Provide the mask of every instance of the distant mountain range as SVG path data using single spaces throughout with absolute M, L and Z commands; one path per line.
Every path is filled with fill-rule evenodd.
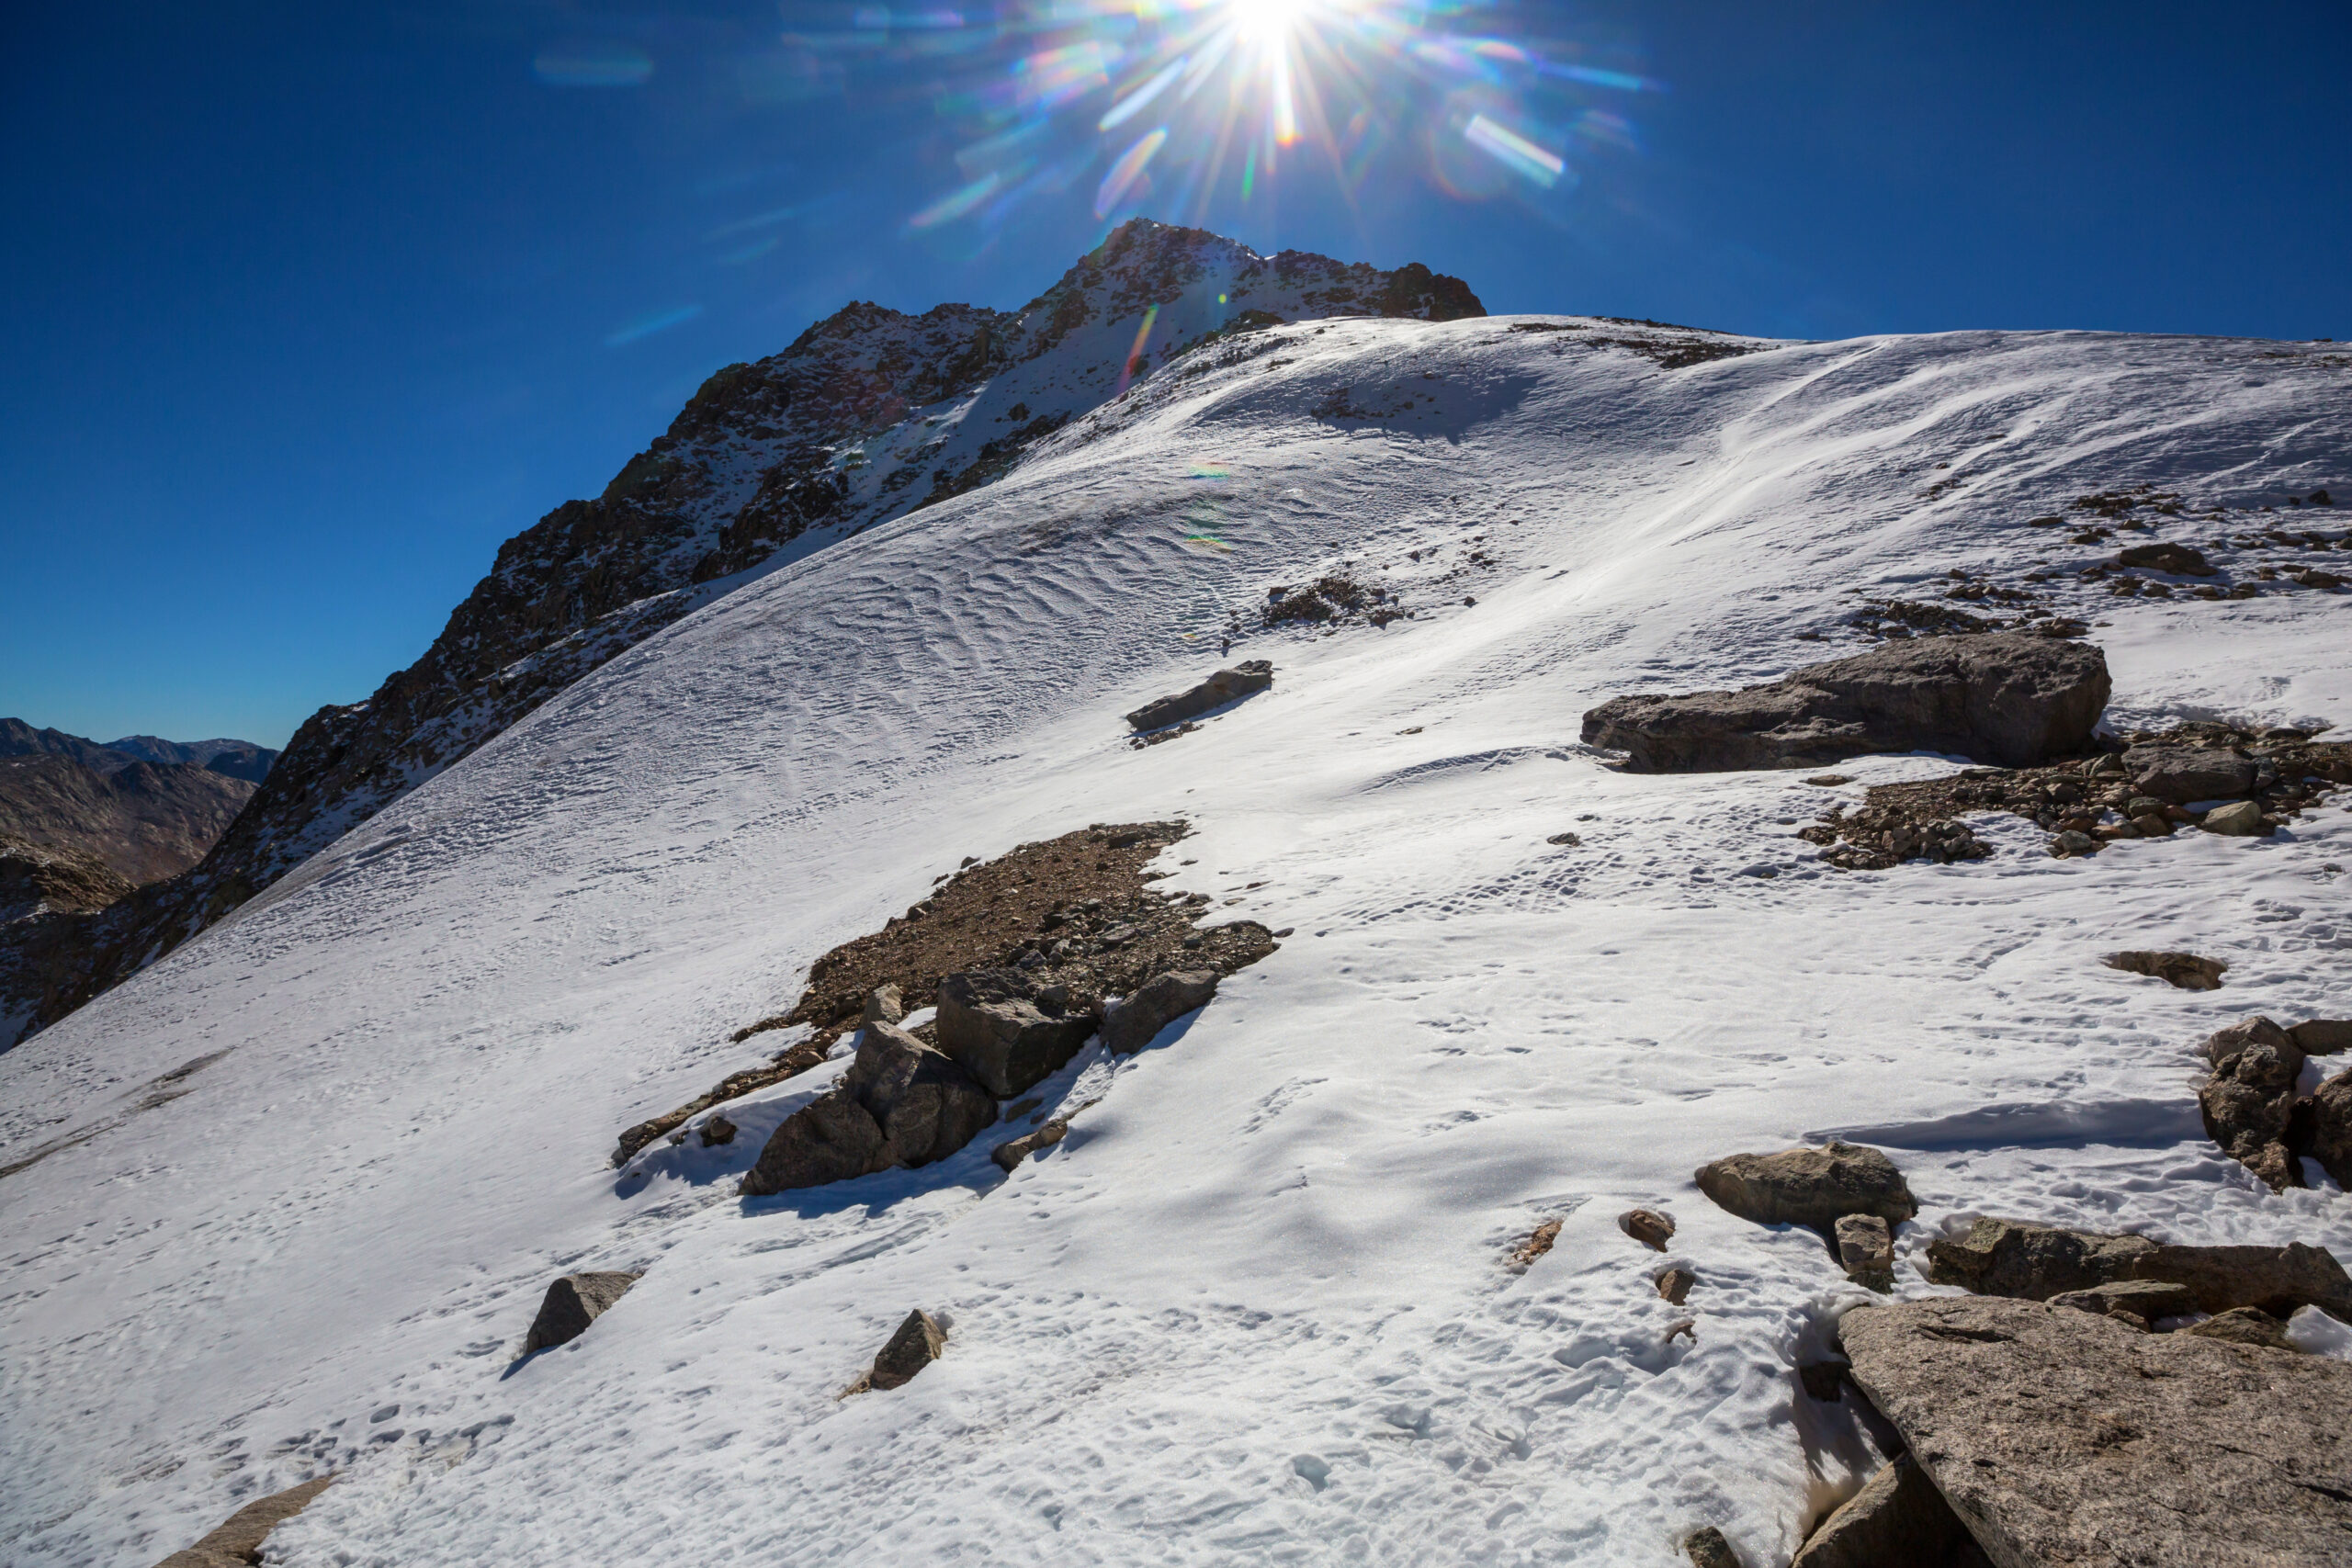
M 46 755 L 68 757 L 101 774 L 113 774 L 137 762 L 191 765 L 257 784 L 266 777 L 279 752 L 246 740 L 221 738 L 178 743 L 152 736 L 135 735 L 103 743 L 51 728 L 36 728 L 18 718 L 0 718 L 0 757 Z
M 1189 353 L 1291 321 L 1355 316 L 1450 321 L 1487 314 L 1466 284 L 1412 263 L 1390 272 L 1293 250 L 1264 257 L 1220 235 L 1139 220 L 1124 224 L 1045 292 L 1015 311 L 949 303 L 917 316 L 859 301 L 812 325 L 781 354 L 718 369 L 668 427 L 594 499 L 568 501 L 511 540 L 425 654 L 362 703 L 322 708 L 301 726 L 249 804 L 199 865 L 91 915 L 51 914 L 38 931 L 0 931 L 0 1050 L 12 1044 L 170 951 L 359 823 L 482 745 L 577 678 L 732 589 L 850 535 L 997 480 L 1035 451 L 1091 441 L 1111 430 L 1095 418 L 1136 380 Z M 204 765 L 235 774 L 238 741 L 174 745 L 134 736 L 96 750 L 171 761 L 217 745 Z

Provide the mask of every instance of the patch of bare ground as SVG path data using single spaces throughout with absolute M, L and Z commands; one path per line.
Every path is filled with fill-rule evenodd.
M 2084 759 L 2025 770 L 1970 769 L 1944 778 L 1872 786 L 1858 811 L 1838 801 L 1798 836 L 1825 849 L 1824 862 L 1841 870 L 1882 870 L 1909 860 L 1949 861 L 1983 858 L 1992 852 L 1962 820 L 1971 812 L 2005 811 L 2028 818 L 2053 835 L 2052 853 L 2089 853 L 2118 839 L 2165 837 L 2198 820 L 2187 808 L 2151 801 L 2124 775 L 2121 753 L 2141 745 L 2224 750 L 2256 763 L 2258 783 L 2251 795 L 2270 828 L 2290 819 L 2336 786 L 2352 784 L 2352 742 L 2323 741 L 2291 729 L 2254 730 L 2220 723 L 2194 722 L 2162 731 L 2135 731 L 2111 738 L 2111 749 Z
M 933 1005 L 942 977 L 984 969 L 1016 966 L 1043 987 L 1066 986 L 1071 1006 L 1098 1006 L 1104 997 L 1125 995 L 1157 974 L 1174 969 L 1210 968 L 1231 974 L 1274 951 L 1273 934 L 1253 920 L 1204 928 L 1194 923 L 1210 904 L 1207 895 L 1164 895 L 1149 886 L 1168 874 L 1146 871 L 1152 859 L 1191 831 L 1185 823 L 1099 824 L 1050 840 L 1024 844 L 988 863 L 971 859 L 883 928 L 838 945 L 812 964 L 806 990 L 792 1009 L 746 1026 L 732 1037 L 740 1043 L 763 1032 L 807 1023 L 813 1032 L 769 1062 L 731 1075 L 696 1100 L 629 1128 L 619 1139 L 616 1166 L 708 1107 L 797 1075 L 825 1061 L 837 1040 L 858 1028 L 868 996 L 884 986 L 896 986 L 909 1012 Z
M 1396 619 L 1412 617 L 1389 591 L 1377 585 L 1366 586 L 1343 574 L 1332 574 L 1300 587 L 1278 586 L 1269 590 L 1267 602 L 1261 613 L 1261 625 L 1269 629 L 1289 625 L 1366 624 L 1380 627 Z

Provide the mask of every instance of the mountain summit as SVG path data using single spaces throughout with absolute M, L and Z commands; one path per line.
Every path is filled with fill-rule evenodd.
M 783 353 L 715 372 L 662 435 L 628 462 L 597 498 L 567 502 L 508 542 L 425 654 L 362 703 L 322 708 L 301 726 L 250 804 L 199 866 L 96 916 L 50 916 L 40 930 L 0 936 L 0 1050 L 58 1019 L 217 919 L 345 832 L 484 743 L 566 684 L 761 571 L 884 521 L 991 483 L 1074 420 L 1115 400 L 1139 379 L 1219 338 L 1306 318 L 1388 316 L 1440 321 L 1486 315 L 1467 285 L 1413 263 L 1389 272 L 1292 250 L 1265 257 L 1217 234 L 1136 219 L 1121 226 L 1046 291 L 1015 311 L 950 303 L 915 317 L 869 302 L 853 303 L 808 328 Z

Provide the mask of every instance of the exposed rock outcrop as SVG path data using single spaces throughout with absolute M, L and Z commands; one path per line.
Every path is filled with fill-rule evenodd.
M 2267 1017 L 2254 1017 L 2219 1031 L 2208 1040 L 2204 1052 L 2213 1071 L 2199 1090 L 2199 1108 L 2207 1134 L 2277 1191 L 2304 1185 L 2296 1155 L 2289 1141 L 2304 1053 L 2283 1030 Z
M 1770 1155 L 1741 1154 L 1722 1158 L 1698 1169 L 1694 1178 L 1702 1191 L 1725 1211 L 1761 1224 L 1798 1224 L 1819 1231 L 1827 1238 L 1841 1216 L 1870 1214 L 1890 1224 L 1912 1218 L 1918 1211 L 1900 1171 L 1883 1153 L 1872 1148 L 1835 1140 L 1821 1147 L 1794 1149 Z
M 287 1519 L 300 1512 L 333 1483 L 334 1475 L 315 1478 L 246 1505 L 189 1548 L 175 1551 L 157 1564 L 157 1568 L 244 1568 L 263 1562 L 262 1547 L 271 1532 Z
M 594 1321 L 611 1308 L 642 1276 L 641 1272 L 605 1271 L 576 1273 L 560 1277 L 550 1284 L 526 1339 L 525 1356 L 565 1344 L 585 1333 Z
M 1150 730 L 1190 719 L 1244 696 L 1272 687 L 1275 670 L 1270 661 L 1257 659 L 1218 671 L 1187 690 L 1155 699 L 1125 716 L 1126 722 L 1136 731 Z
M 1894 1457 L 1855 1495 L 1821 1523 L 1792 1561 L 1791 1568 L 1992 1568 L 1992 1563 L 1934 1485 L 1907 1453 Z
M 2352 1531 L 2352 1446 L 2344 1437 L 2342 1413 L 2352 1397 L 2352 1364 L 2179 1335 L 2146 1335 L 2108 1318 L 2042 1303 L 1979 1298 L 1939 1298 L 1852 1310 L 1841 1322 L 1852 1378 L 1902 1437 L 1922 1470 L 1988 1555 L 2001 1565 L 2128 1563 L 2139 1568 L 2318 1568 L 2342 1563 Z
M 1037 987 L 1017 969 L 993 969 L 945 976 L 938 984 L 936 1029 L 940 1049 L 998 1099 L 1016 1096 L 1065 1066 L 1094 1032 L 1098 1015 L 1090 999 L 1061 986 Z
M 1188 969 L 1160 973 L 1125 997 L 1107 1005 L 1102 1014 L 1102 1032 L 1104 1048 L 1116 1055 L 1139 1051 L 1173 1021 L 1207 1004 L 1214 998 L 1221 977 L 1214 969 Z
M 2282 1318 L 2308 1303 L 2352 1323 L 2352 1280 L 2329 1251 L 2307 1245 L 2192 1247 L 2158 1244 L 2144 1236 L 2075 1231 L 1986 1217 L 1975 1220 L 1964 1236 L 1928 1243 L 1928 1279 L 1984 1294 L 2042 1301 L 2132 1280 L 2168 1283 L 2186 1289 L 2199 1311 L 2216 1314 L 2254 1305 Z
M 2018 632 L 1891 641 L 1866 653 L 1804 668 L 1766 686 L 1679 696 L 1622 696 L 1587 712 L 1581 734 L 1586 743 L 1625 751 L 1633 771 L 1670 772 L 1813 766 L 1873 752 L 1936 750 L 2016 768 L 2083 750 L 2110 694 L 2111 682 L 2101 650 L 2087 645 Z
M 1848 1213 L 1836 1220 L 1834 1235 L 1840 1263 L 1850 1279 L 1868 1289 L 1885 1294 L 1893 1289 L 1894 1261 L 1892 1231 L 1886 1220 L 1877 1214 Z

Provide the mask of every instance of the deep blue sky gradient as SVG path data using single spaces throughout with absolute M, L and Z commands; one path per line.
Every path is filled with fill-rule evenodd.
M 906 222 L 957 183 L 956 130 L 927 60 L 841 59 L 778 43 L 851 28 L 853 6 L 710 2 L 698 8 L 431 0 L 393 7 L 225 1 L 209 6 L 51 6 L 13 11 L 0 58 L 0 713 L 85 734 L 236 735 L 277 745 L 319 704 L 356 700 L 422 651 L 508 536 L 567 497 L 596 493 L 717 366 L 770 353 L 853 297 L 917 311 L 947 299 L 1013 307 L 1046 286 L 1104 230 L 1091 203 L 1114 145 L 1071 144 L 1085 171 L 1003 221 Z M 2352 339 L 2352 112 L 2339 65 L 2352 47 L 2349 6 L 1657 4 L 1523 6 L 1446 24 L 1548 40 L 1555 52 L 1650 77 L 1667 90 L 1588 96 L 1628 122 L 1628 143 L 1577 161 L 1573 189 L 1495 178 L 1469 197 L 1439 188 L 1417 143 L 1375 159 L 1350 197 L 1304 173 L 1213 210 L 1210 224 L 1265 252 L 1290 245 L 1389 266 L 1414 258 L 1468 279 L 1492 310 L 1593 311 L 1810 338 L 1991 325 Z M 582 43 L 631 49 L 651 70 L 637 85 L 555 85 L 534 64 Z

